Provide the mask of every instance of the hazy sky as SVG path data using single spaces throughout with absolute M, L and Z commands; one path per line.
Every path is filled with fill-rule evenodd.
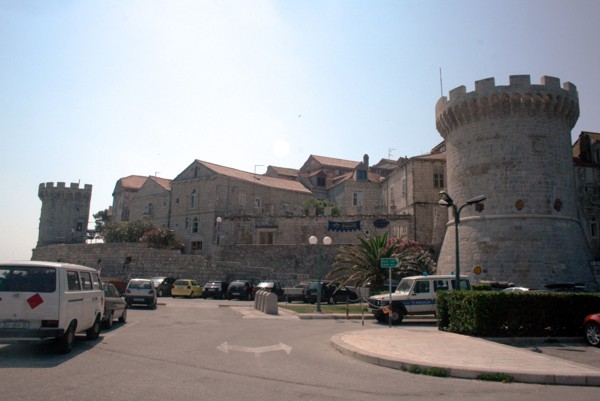
M 80 1 L 76 0 L 0 0 L 0 128 L 2 136 L 0 219 L 0 259 L 29 259 L 36 244 L 41 205 L 37 192 L 40 182 L 93 184 L 91 214 L 112 205 L 112 192 L 118 178 L 134 174 L 173 178 L 196 159 L 262 174 L 268 165 L 299 168 L 311 154 L 360 161 L 366 153 L 373 164 L 382 158 L 420 155 L 427 152 L 442 140 L 435 128 L 435 104 L 441 94 L 463 84 L 472 92 L 475 81 L 494 76 L 498 85 L 507 85 L 509 75 L 530 74 L 533 83 L 540 83 L 541 76 L 550 75 L 575 84 L 579 92 L 581 115 L 572 135 L 575 139 L 582 130 L 600 132 L 600 23 L 600 2 L 596 0 L 411 1 L 203 0 Z

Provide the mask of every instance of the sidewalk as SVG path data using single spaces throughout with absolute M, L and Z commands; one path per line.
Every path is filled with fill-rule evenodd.
M 390 327 L 382 325 L 382 328 L 360 330 L 340 334 L 331 338 L 331 345 L 340 352 L 363 361 L 385 367 L 407 371 L 415 369 L 440 368 L 445 369 L 450 377 L 474 379 L 483 374 L 503 374 L 509 376 L 516 382 L 543 384 L 587 386 L 600 386 L 600 369 L 589 366 L 483 339 L 441 331 L 435 327 L 402 325 Z M 244 318 L 269 319 L 320 319 L 331 318 L 346 319 L 345 314 L 336 315 L 318 314 L 300 314 L 281 308 L 278 315 L 267 315 L 252 308 L 238 308 Z M 361 315 L 353 315 L 349 318 L 360 319 Z
M 398 326 L 389 328 L 372 329 L 345 333 L 334 336 L 331 340 L 332 346 L 344 354 L 374 364 L 395 369 L 408 370 L 416 368 L 442 368 L 447 370 L 450 377 L 475 379 L 482 374 L 504 374 L 513 378 L 515 382 L 546 384 L 587 386 L 600 386 L 600 370 L 592 367 L 478 338 L 440 331 L 435 327 L 419 327 Z

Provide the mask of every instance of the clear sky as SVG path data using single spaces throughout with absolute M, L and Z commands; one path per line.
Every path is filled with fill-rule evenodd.
M 105 0 L 0 0 L 0 113 L 2 190 L 0 197 L 0 260 L 29 259 L 36 244 L 41 205 L 37 192 L 40 182 L 93 184 L 91 214 L 110 206 L 116 180 L 132 174 L 173 178 L 196 159 L 262 174 L 268 165 L 299 168 L 311 154 L 360 161 L 368 153 L 372 165 L 382 158 L 414 156 L 427 152 L 442 140 L 435 128 L 435 104 L 441 94 L 463 84 L 472 92 L 475 81 L 494 76 L 497 85 L 507 85 L 509 75 L 530 74 L 533 83 L 539 83 L 542 75 L 551 75 L 578 86 L 581 115 L 572 133 L 574 140 L 581 131 L 600 132 L 600 23 L 600 0 L 511 0 L 493 1 L 263 0 Z

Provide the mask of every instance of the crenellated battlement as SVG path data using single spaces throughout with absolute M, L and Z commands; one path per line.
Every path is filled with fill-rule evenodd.
M 514 75 L 509 77 L 509 85 L 501 86 L 496 86 L 494 78 L 483 79 L 475 82 L 475 91 L 468 93 L 465 86 L 460 86 L 450 91 L 449 98 L 441 97 L 436 104 L 436 126 L 439 133 L 445 138 L 448 133 L 461 126 L 487 119 L 515 116 L 544 116 L 561 120 L 572 130 L 579 116 L 579 104 L 577 88 L 573 83 L 565 82 L 561 87 L 559 78 L 542 76 L 540 85 L 531 85 L 530 75 Z
M 76 196 L 77 198 L 88 199 L 88 201 L 91 197 L 92 189 L 92 185 L 86 183 L 82 189 L 78 183 L 71 183 L 69 187 L 65 186 L 65 182 L 57 182 L 56 185 L 52 182 L 48 182 L 46 183 L 41 183 L 39 186 L 38 195 L 41 200 L 47 197 L 66 196 L 71 197 Z

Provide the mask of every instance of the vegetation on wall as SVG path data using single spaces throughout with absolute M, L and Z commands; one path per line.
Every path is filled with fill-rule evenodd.
M 182 241 L 178 239 L 174 231 L 164 228 L 160 228 L 154 227 L 151 223 L 139 221 L 131 222 L 124 221 L 115 223 L 105 223 L 102 229 L 101 236 L 106 243 L 131 242 L 142 242 L 147 244 L 149 248 L 162 249 L 181 249 L 183 245 Z
M 397 238 L 388 238 L 388 232 L 382 235 L 367 237 L 363 235 L 358 237 L 359 244 L 341 246 L 333 265 L 333 269 L 327 277 L 343 285 L 348 284 L 359 286 L 368 286 L 374 291 L 385 289 L 385 283 L 389 275 L 388 270 L 380 267 L 381 258 L 398 258 L 400 262 L 399 267 L 392 269 L 392 279 L 400 279 L 409 275 L 432 274 L 435 270 L 435 264 L 431 252 L 416 242 Z
M 110 220 L 109 214 L 109 210 L 108 209 L 104 209 L 97 212 L 97 213 L 93 214 L 93 216 L 95 220 L 95 232 L 97 233 L 101 233 L 103 229 L 105 224 L 107 224 Z
M 314 208 L 317 216 L 323 216 L 326 207 L 331 207 L 331 215 L 334 217 L 340 216 L 340 210 L 335 203 L 328 200 L 320 200 L 312 198 L 307 200 L 302 204 L 301 208 L 303 215 L 309 215 L 309 211 Z

